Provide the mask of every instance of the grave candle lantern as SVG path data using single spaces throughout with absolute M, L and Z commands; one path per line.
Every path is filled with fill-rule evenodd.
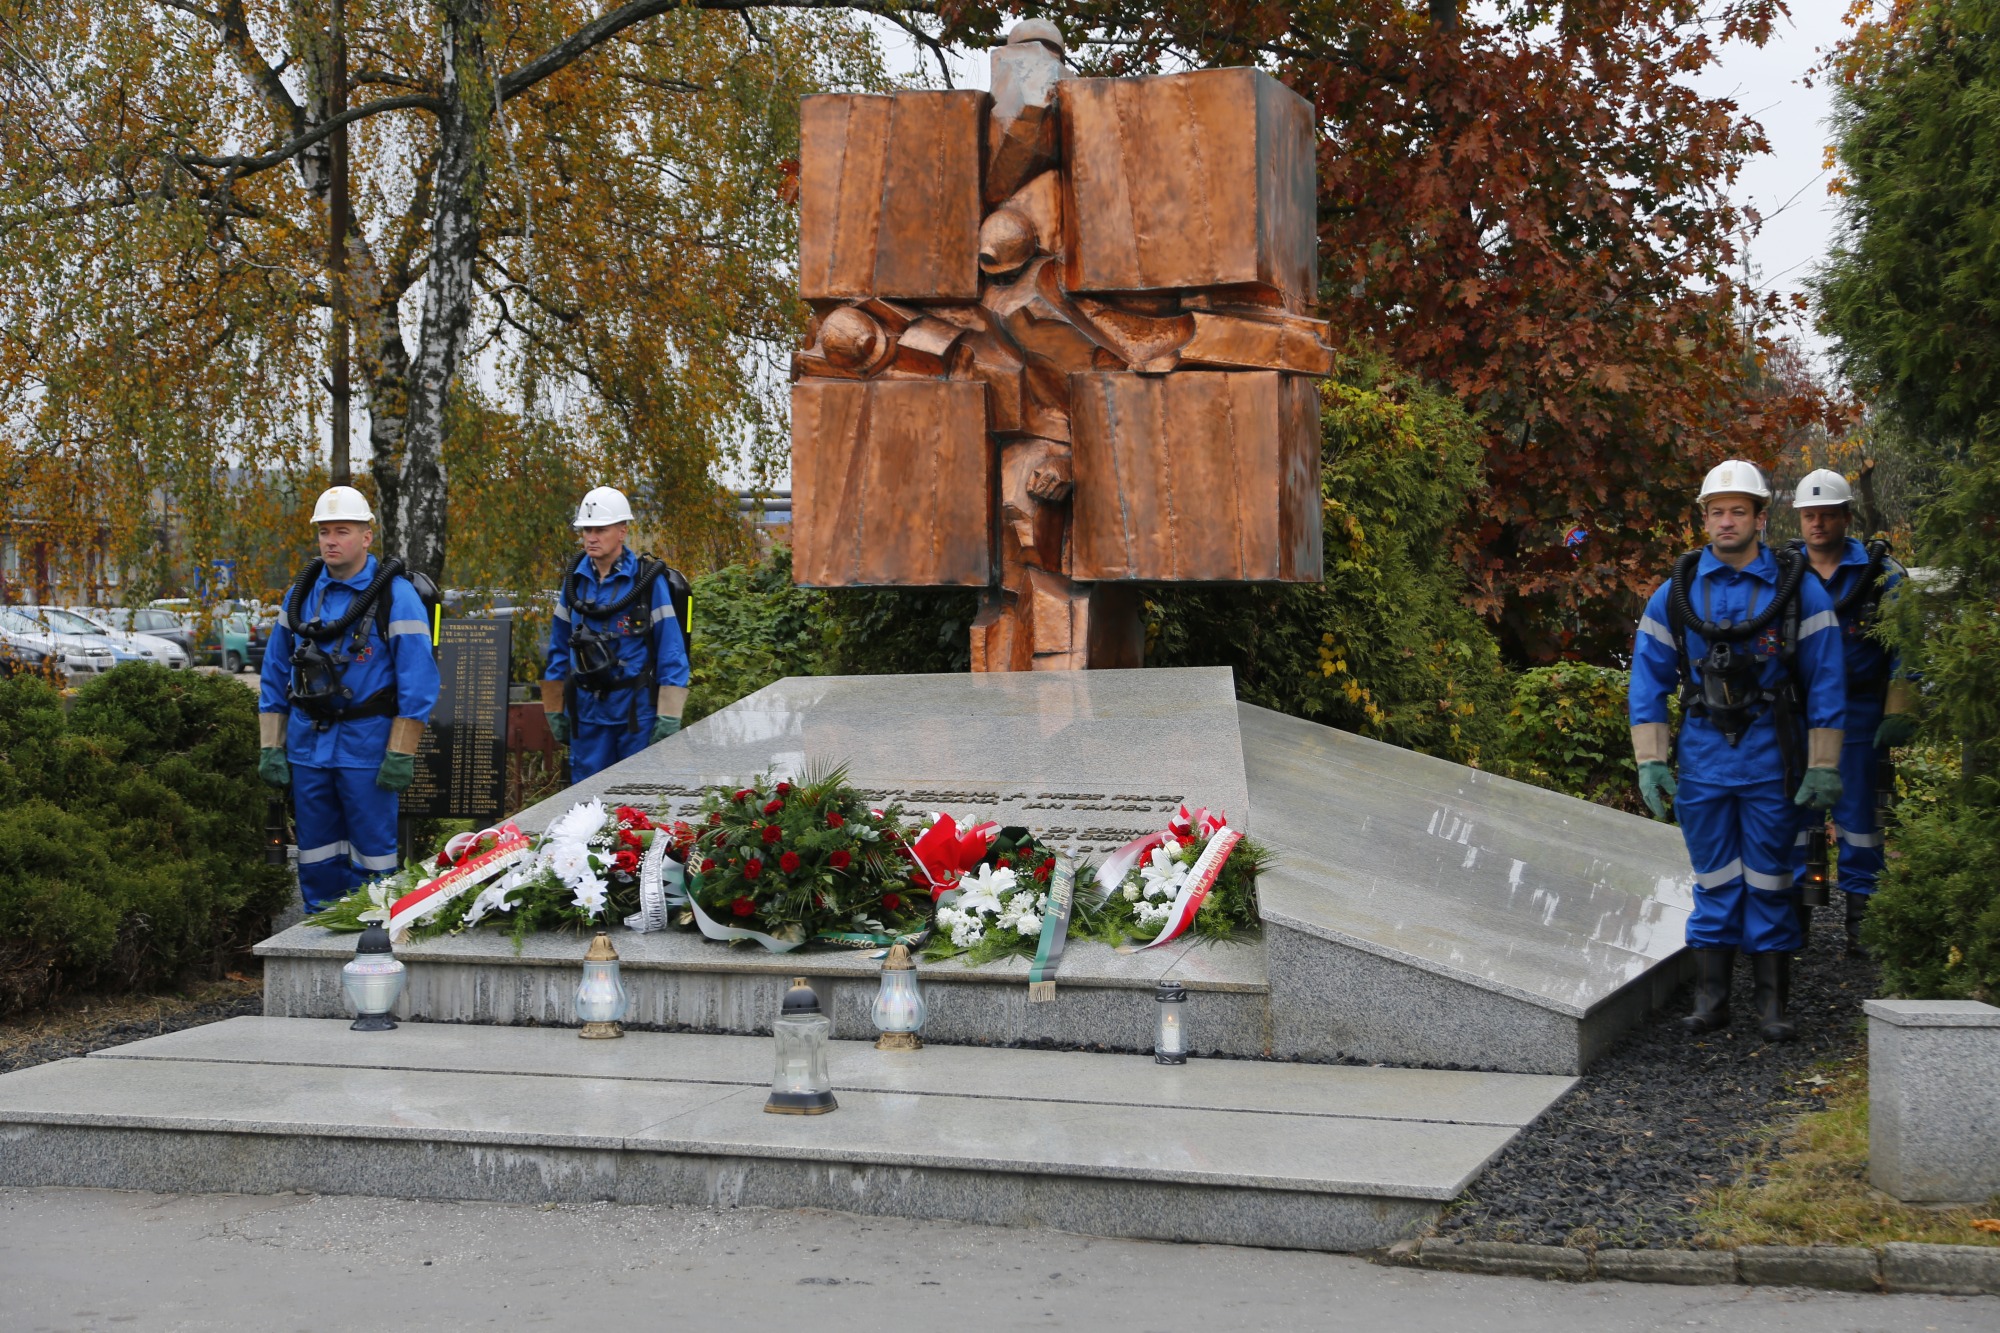
M 773 1028 L 776 1055 L 773 1085 L 764 1110 L 771 1113 L 812 1115 L 830 1112 L 837 1108 L 827 1067 L 827 1048 L 831 1026 L 806 978 L 794 978 Z
M 381 923 L 373 923 L 364 930 L 358 942 L 354 958 L 342 968 L 342 986 L 346 999 L 357 1015 L 350 1029 L 361 1031 L 382 1031 L 397 1028 L 397 1023 L 389 1016 L 401 994 L 406 978 L 405 966 L 393 955 L 389 934 Z
M 918 1034 L 927 1018 L 927 1006 L 918 983 L 915 965 L 905 944 L 894 944 L 890 950 L 881 970 L 880 989 L 873 1005 L 872 1018 L 880 1033 L 876 1046 L 880 1050 L 907 1051 L 921 1049 L 922 1042 Z
M 1164 980 L 1157 983 L 1155 995 L 1156 1007 L 1155 1063 L 1176 1065 L 1186 1063 L 1188 1051 L 1183 1008 L 1188 994 L 1183 984 L 1173 980 Z
M 628 1011 L 629 997 L 622 983 L 618 958 L 607 932 L 598 931 L 586 955 L 575 1003 L 577 1015 L 583 1025 L 578 1036 L 588 1039 L 618 1038 L 624 1036 L 620 1022 Z

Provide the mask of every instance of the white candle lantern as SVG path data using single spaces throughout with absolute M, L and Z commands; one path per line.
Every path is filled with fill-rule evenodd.
M 578 1036 L 588 1039 L 620 1038 L 624 1035 L 620 1023 L 628 1011 L 629 997 L 622 983 L 618 958 L 607 932 L 599 931 L 587 952 L 575 1001 L 576 1014 L 583 1025 Z
M 900 943 L 892 946 L 882 967 L 879 991 L 872 1008 L 872 1018 L 881 1034 L 876 1044 L 877 1050 L 908 1051 L 922 1049 L 922 1042 L 918 1034 L 927 1018 L 927 1009 L 908 948 Z
M 396 1028 L 397 1024 L 390 1015 L 404 987 L 406 976 L 405 965 L 394 957 L 388 932 L 380 923 L 373 923 L 364 930 L 357 944 L 355 957 L 342 968 L 342 986 L 346 999 L 357 1015 L 350 1029 L 360 1031 L 384 1031 Z
M 1189 1050 L 1185 1025 L 1184 1010 L 1187 994 L 1185 986 L 1177 981 L 1165 980 L 1157 983 L 1155 995 L 1156 1004 L 1155 1063 L 1176 1065 L 1186 1063 Z

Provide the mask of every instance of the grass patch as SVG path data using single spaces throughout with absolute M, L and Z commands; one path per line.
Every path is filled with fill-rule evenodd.
M 1868 1183 L 1868 1082 L 1865 1056 L 1855 1056 L 1817 1071 L 1794 1084 L 1794 1092 L 1823 1106 L 1770 1128 L 1741 1178 L 1712 1192 L 1697 1208 L 1701 1244 L 1732 1247 L 1742 1245 L 1875 1245 L 1891 1242 L 2000 1246 L 2000 1197 L 1981 1207 L 1932 1207 L 1901 1204 Z

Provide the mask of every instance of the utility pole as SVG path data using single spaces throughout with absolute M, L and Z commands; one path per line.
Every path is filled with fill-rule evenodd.
M 346 246 L 349 220 L 349 163 L 347 126 L 340 126 L 330 137 L 329 282 L 331 301 L 331 365 L 332 431 L 331 482 L 335 485 L 351 485 L 350 436 L 351 411 Z M 344 0 L 331 0 L 330 38 L 332 47 L 328 113 L 333 118 L 345 112 L 347 92 L 347 58 L 344 29 Z

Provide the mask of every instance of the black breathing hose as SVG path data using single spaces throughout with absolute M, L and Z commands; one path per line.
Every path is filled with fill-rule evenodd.
M 379 563 L 376 575 L 368 587 L 352 600 L 343 615 L 333 625 L 310 628 L 301 620 L 306 599 L 313 584 L 324 567 L 323 559 L 316 558 L 307 568 L 294 586 L 287 605 L 287 618 L 294 635 L 322 643 L 332 641 L 347 633 L 361 616 L 367 613 L 392 579 L 404 571 L 402 562 L 394 558 Z
M 1879 579 L 1884 561 L 1890 548 L 1888 542 L 1879 539 L 1866 544 L 1870 559 L 1863 574 L 1841 599 L 1837 601 L 1834 608 L 1836 615 L 1844 618 L 1858 599 Z
M 577 600 L 575 594 L 587 556 L 579 556 L 578 561 L 571 571 L 568 590 L 571 609 L 591 619 L 603 619 L 623 614 L 644 595 L 648 594 L 652 583 L 666 572 L 666 567 L 662 562 L 654 561 L 647 563 L 649 558 L 643 557 L 633 587 L 615 602 L 605 606 Z
M 1741 641 L 1755 636 L 1769 625 L 1797 592 L 1807 566 L 1807 560 L 1801 555 L 1789 563 L 1769 604 L 1752 619 L 1725 626 L 1699 618 L 1694 611 L 1689 596 L 1689 585 L 1700 556 L 1700 552 L 1689 552 L 1678 561 L 1671 584 L 1670 603 L 1673 612 L 1683 625 L 1693 629 L 1706 641 Z

